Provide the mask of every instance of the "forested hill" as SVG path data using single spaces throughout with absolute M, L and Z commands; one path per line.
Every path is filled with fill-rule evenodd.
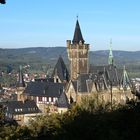
M 66 64 L 67 63 L 68 63 L 66 47 L 35 47 L 33 48 L 29 48 L 11 49 L 0 49 L 0 65 L 1 69 L 2 67 L 10 64 L 16 67 L 17 66 L 26 64 L 35 65 L 38 67 L 37 65 L 46 64 L 48 64 L 52 66 L 53 67 L 57 60 L 60 55 L 62 56 Z M 122 65 L 126 65 L 130 70 L 132 69 L 137 70 L 135 69 L 140 69 L 140 51 L 131 52 L 127 51 L 115 51 L 117 50 L 113 51 L 113 52 L 115 64 L 120 67 L 122 67 Z M 109 51 L 107 50 L 101 50 L 99 51 L 90 51 L 90 64 L 99 65 L 106 65 L 108 61 L 108 57 Z
M 67 62 L 67 52 L 65 47 L 33 47 L 35 48 L 30 48 L 12 49 L 0 49 L 0 61 L 1 63 L 18 62 L 32 62 L 45 61 L 49 62 L 53 60 L 57 60 L 60 54 Z M 129 51 L 116 51 L 116 49 L 113 53 L 116 65 L 117 64 L 123 64 L 134 63 L 135 61 L 135 64 L 139 63 L 140 59 L 140 51 L 131 52 Z M 98 51 L 90 51 L 90 63 L 97 65 L 107 64 L 107 62 L 109 51 L 107 50 L 102 50 Z

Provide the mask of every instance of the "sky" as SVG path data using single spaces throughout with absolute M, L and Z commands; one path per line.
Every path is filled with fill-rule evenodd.
M 62 46 L 66 47 L 66 40 L 72 40 L 74 32 L 77 16 L 79 21 L 83 37 L 86 43 L 90 44 L 90 50 L 109 50 L 110 39 L 112 39 L 112 46 L 113 50 L 137 51 L 140 50 L 140 0 L 7 0 L 7 3 L 4 5 L 0 4 L 0 48 L 14 48 L 37 47 L 47 47 Z

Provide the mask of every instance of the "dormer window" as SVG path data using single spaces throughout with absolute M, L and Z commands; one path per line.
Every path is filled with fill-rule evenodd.
M 56 83 L 60 82 L 59 81 L 57 77 L 56 79 Z

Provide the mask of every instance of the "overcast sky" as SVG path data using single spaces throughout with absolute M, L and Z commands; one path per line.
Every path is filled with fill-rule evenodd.
M 12 48 L 35 47 L 45 47 L 62 46 L 66 46 L 66 40 L 72 40 L 75 26 L 76 22 L 76 16 L 78 15 L 82 33 L 85 41 L 91 45 L 91 50 L 105 50 L 109 49 L 110 38 L 112 38 L 112 48 L 115 50 L 124 50 L 131 51 L 140 50 L 140 0 L 7 0 L 7 3 L 4 5 L 0 4 L 0 48 Z

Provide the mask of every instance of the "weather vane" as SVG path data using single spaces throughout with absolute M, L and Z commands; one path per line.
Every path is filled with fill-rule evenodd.
M 77 19 L 78 21 L 78 13 L 76 17 Z

